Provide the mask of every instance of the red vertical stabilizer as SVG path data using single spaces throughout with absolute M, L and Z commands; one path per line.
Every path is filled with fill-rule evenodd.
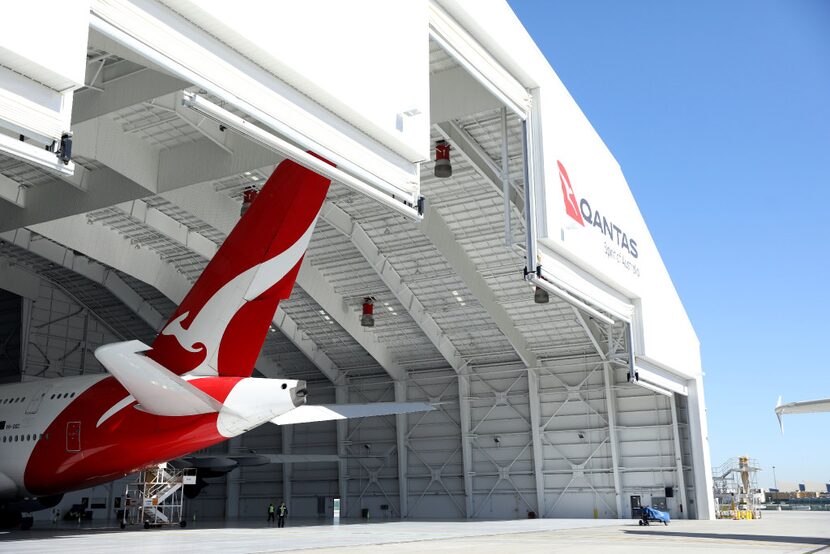
M 279 302 L 290 295 L 318 215 L 330 184 L 329 180 L 287 159 L 277 167 L 245 214 L 235 227 L 153 343 L 149 356 L 176 374 L 192 373 L 197 375 L 250 376 Z

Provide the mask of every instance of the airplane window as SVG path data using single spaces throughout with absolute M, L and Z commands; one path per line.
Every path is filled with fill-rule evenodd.
M 52 394 L 51 397 L 51 399 L 54 399 L 55 398 L 55 394 Z
M 2 439 L 2 442 L 4 443 L 6 442 L 6 438 L 5 435 Z
M 14 438 L 15 442 L 18 442 L 18 437 L 16 434 Z
M 75 394 L 74 392 L 70 394 L 70 398 L 72 398 L 76 395 Z

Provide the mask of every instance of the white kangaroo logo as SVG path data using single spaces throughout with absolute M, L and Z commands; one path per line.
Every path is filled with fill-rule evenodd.
M 161 335 L 173 335 L 183 349 L 193 354 L 208 349 L 204 360 L 188 374 L 193 375 L 217 375 L 216 362 L 222 338 L 229 323 L 239 309 L 247 302 L 255 299 L 278 282 L 297 264 L 304 254 L 310 241 L 316 221 L 316 216 L 308 229 L 294 244 L 276 256 L 241 273 L 221 287 L 204 305 L 186 330 L 181 323 L 188 317 L 189 311 L 183 313 L 171 322 L 161 331 Z

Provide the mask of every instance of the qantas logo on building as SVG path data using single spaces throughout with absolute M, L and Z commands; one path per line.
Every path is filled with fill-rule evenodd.
M 566 170 L 561 161 L 557 161 L 566 214 L 583 227 L 587 225 L 593 227 L 620 248 L 625 251 L 634 259 L 638 258 L 637 242 L 601 213 L 599 209 L 593 210 L 588 198 L 577 199 Z

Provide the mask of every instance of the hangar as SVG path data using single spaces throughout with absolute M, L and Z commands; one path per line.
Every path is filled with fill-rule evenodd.
M 205 452 L 215 457 L 270 456 L 271 463 L 241 464 L 211 480 L 187 506 L 198 518 L 263 518 L 267 504 L 284 499 L 293 517 L 331 517 L 336 505 L 345 518 L 628 518 L 640 505 L 664 505 L 674 518 L 712 518 L 713 511 L 702 372 L 697 338 L 619 166 L 505 1 L 424 0 L 402 3 L 233 3 L 178 0 L 93 0 L 61 6 L 61 18 L 23 2 L 14 12 L 20 24 L 0 38 L 0 365 L 4 382 L 38 381 L 105 371 L 92 354 L 99 345 L 135 338 L 150 343 L 239 219 L 241 209 L 282 159 L 292 159 L 333 179 L 291 298 L 280 303 L 256 366 L 259 375 L 307 380 L 311 403 L 425 400 L 437 409 L 420 414 L 259 428 Z M 127 480 L 65 495 L 62 510 L 86 498 L 95 519 L 112 519 Z

